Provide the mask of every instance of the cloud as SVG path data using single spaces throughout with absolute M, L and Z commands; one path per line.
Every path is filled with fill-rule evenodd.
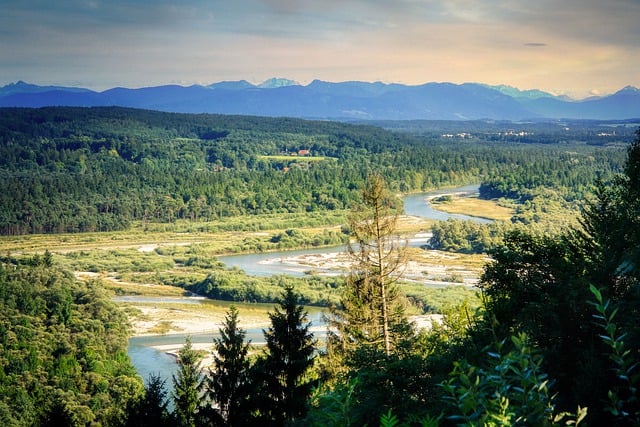
M 518 0 L 315 0 L 4 0 L 0 23 L 0 75 L 5 79 L 32 79 L 36 82 L 60 83 L 64 81 L 103 80 L 102 87 L 115 83 L 130 86 L 177 81 L 205 82 L 245 78 L 255 81 L 279 75 L 302 81 L 318 78 L 336 80 L 358 79 L 418 83 L 434 80 L 459 82 L 480 81 L 567 91 L 566 85 L 579 83 L 608 90 L 597 79 L 609 85 L 640 85 L 633 59 L 640 55 L 640 21 L 637 0 L 539 0 L 535 2 Z

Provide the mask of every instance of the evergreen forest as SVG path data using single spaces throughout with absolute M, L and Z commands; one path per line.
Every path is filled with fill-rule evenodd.
M 0 233 L 7 242 L 31 235 L 164 229 L 184 232 L 273 231 L 266 218 L 279 221 L 290 217 L 304 225 L 338 227 L 313 245 L 310 232 L 293 227 L 265 237 L 265 248 L 317 246 L 346 242 L 352 267 L 339 279 L 308 279 L 322 296 L 313 301 L 326 307 L 327 336 L 322 342 L 315 337 L 304 305 L 311 301 L 299 281 L 282 277 L 271 279 L 268 300 L 272 304 L 262 346 L 251 345 L 233 304 L 211 346 L 212 366 L 202 367 L 203 354 L 188 339 L 177 355 L 178 369 L 168 384 L 158 377 L 139 378 L 127 355 L 128 319 L 99 280 L 79 281 L 68 266 L 84 262 L 77 252 L 71 262 L 51 253 L 5 253 L 0 259 L 0 420 L 7 426 L 481 426 L 640 425 L 640 136 L 636 122 L 405 122 L 345 123 L 277 118 L 177 114 L 119 108 L 53 108 L 0 110 Z M 418 310 L 401 277 L 408 256 L 398 223 L 403 212 L 396 195 L 479 182 L 479 197 L 513 210 L 511 220 L 482 224 L 459 221 L 433 222 L 429 249 L 484 255 L 487 259 L 477 289 L 479 304 L 458 301 L 438 310 L 439 318 L 421 329 L 408 316 Z M 209 273 L 187 283 L 168 283 L 221 299 L 248 301 L 233 281 L 219 285 L 236 271 L 226 271 L 216 261 L 194 256 L 179 260 L 179 269 L 195 265 Z M 124 258 L 104 261 L 125 264 Z
M 135 221 L 172 223 L 183 218 L 193 222 L 269 213 L 304 213 L 349 209 L 355 201 L 368 173 L 377 171 L 383 174 L 394 192 L 408 193 L 482 181 L 485 197 L 507 197 L 527 201 L 540 188 L 552 188 L 563 201 L 582 200 L 591 189 L 596 175 L 607 177 L 620 170 L 624 159 L 624 145 L 633 140 L 633 129 L 625 124 L 575 124 L 575 131 L 568 132 L 569 123 L 531 124 L 526 139 L 519 125 L 467 123 L 460 137 L 451 130 L 452 122 L 438 123 L 426 129 L 410 122 L 402 133 L 368 125 L 280 118 L 176 114 L 118 108 L 49 108 L 33 109 L 0 109 L 0 212 L 0 235 L 125 230 Z

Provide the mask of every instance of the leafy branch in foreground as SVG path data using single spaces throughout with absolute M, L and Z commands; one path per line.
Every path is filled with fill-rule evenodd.
M 511 336 L 512 350 L 504 353 L 507 346 L 506 339 L 495 344 L 495 351 L 488 351 L 490 365 L 486 368 L 475 367 L 465 360 L 455 363 L 449 380 L 441 384 L 446 394 L 444 398 L 451 406 L 452 414 L 448 418 L 460 425 L 471 426 L 481 425 L 486 426 L 525 425 L 548 426 L 557 425 L 568 417 L 564 425 L 578 425 L 586 415 L 588 409 L 579 407 L 575 415 L 564 413 L 555 414 L 554 396 L 549 394 L 549 390 L 553 383 L 542 370 L 543 357 L 536 353 L 525 333 Z
M 612 369 L 615 374 L 615 383 L 607 394 L 609 401 L 605 409 L 621 422 L 629 422 L 636 426 L 640 421 L 640 412 L 638 408 L 637 385 L 640 375 L 637 371 L 638 364 L 631 355 L 631 350 L 626 347 L 624 341 L 627 334 L 620 331 L 614 322 L 618 309 L 610 307 L 610 300 L 604 298 L 601 292 L 597 287 L 590 285 L 590 290 L 596 299 L 593 303 L 597 313 L 593 315 L 598 325 L 602 327 L 604 334 L 599 335 L 609 350 L 609 359 L 614 363 Z

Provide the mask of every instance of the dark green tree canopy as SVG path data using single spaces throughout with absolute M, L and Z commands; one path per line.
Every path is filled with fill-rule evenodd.
M 199 425 L 201 407 L 203 404 L 202 396 L 204 380 L 201 364 L 202 355 L 192 347 L 191 337 L 187 337 L 185 344 L 178 352 L 178 370 L 173 376 L 173 380 L 174 388 L 172 394 L 174 405 L 174 415 L 178 426 L 183 427 L 195 427 Z
M 314 383 L 308 375 L 309 370 L 313 364 L 316 347 L 316 343 L 303 306 L 299 305 L 297 296 L 292 287 L 286 285 L 283 296 L 275 310 L 269 314 L 271 325 L 264 333 L 266 344 L 266 354 L 258 360 L 254 369 L 255 378 L 259 381 L 258 394 L 258 419 L 262 422 L 271 425 L 282 425 L 285 421 L 289 421 L 303 417 L 307 409 L 307 401 Z
M 209 374 L 208 385 L 208 396 L 212 404 L 212 420 L 216 425 L 235 426 L 247 425 L 250 412 L 248 402 L 251 392 L 249 373 L 250 363 L 248 358 L 249 342 L 245 342 L 246 331 L 239 327 L 238 322 L 239 312 L 235 306 L 231 306 L 226 316 L 223 327 L 219 330 L 221 338 L 214 338 L 214 364 Z

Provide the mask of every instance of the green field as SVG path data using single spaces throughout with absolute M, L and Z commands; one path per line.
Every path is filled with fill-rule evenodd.
M 330 157 L 322 156 L 314 156 L 280 155 L 260 155 L 256 158 L 264 160 L 282 162 L 318 162 L 327 160 L 332 161 L 337 161 L 338 159 Z

